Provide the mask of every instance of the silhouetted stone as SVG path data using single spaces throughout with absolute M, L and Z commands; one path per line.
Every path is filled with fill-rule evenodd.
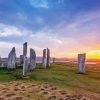
M 26 41 L 23 45 L 23 57 L 26 56 L 27 56 L 27 43 Z
M 36 65 L 36 54 L 34 50 L 34 49 L 31 48 L 30 51 L 30 68 L 31 70 L 35 69 Z
M 23 55 L 20 55 L 20 64 L 23 64 Z
M 9 69 L 12 68 L 10 69 L 16 68 L 16 55 L 15 48 L 14 46 L 8 56 L 7 68 Z
M 83 54 L 78 54 L 78 61 L 79 73 L 85 73 L 85 64 L 86 54 L 85 53 Z
M 50 51 L 47 47 L 47 65 L 45 66 L 50 67 Z
M 46 49 L 44 49 L 43 52 L 42 65 L 43 68 L 46 68 L 47 62 L 46 53 Z
M 23 76 L 26 77 L 27 76 L 28 66 L 28 61 L 27 57 L 24 56 L 23 69 Z

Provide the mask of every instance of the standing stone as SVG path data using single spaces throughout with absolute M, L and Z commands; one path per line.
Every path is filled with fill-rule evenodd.
M 1 55 L 0 57 L 0 62 L 2 62 Z
M 43 68 L 46 68 L 47 61 L 46 54 L 46 49 L 44 49 L 43 52 L 42 65 Z
M 16 53 L 15 48 L 14 46 L 8 56 L 7 68 L 9 69 L 12 68 L 10 69 L 16 68 Z
M 53 58 L 53 63 L 55 63 L 56 58 Z
M 24 58 L 23 62 L 24 60 L 23 65 L 23 77 L 26 77 L 27 76 L 28 66 L 28 61 L 27 57 L 24 56 Z
M 86 54 L 85 53 L 83 54 L 78 54 L 78 61 L 79 73 L 85 73 L 85 64 Z
M 30 51 L 30 69 L 33 70 L 35 69 L 36 65 L 36 55 L 35 50 L 31 48 Z
M 22 66 L 23 62 L 23 55 L 20 55 L 20 63 Z
M 27 43 L 26 41 L 23 45 L 23 57 L 26 56 L 27 56 Z
M 47 65 L 45 66 L 50 67 L 50 51 L 47 47 Z

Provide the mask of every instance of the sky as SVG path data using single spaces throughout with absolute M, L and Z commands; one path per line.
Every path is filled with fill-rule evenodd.
M 51 51 L 51 56 L 54 57 L 60 57 L 73 58 L 77 57 L 78 52 L 79 53 L 87 53 L 87 58 L 93 58 L 100 59 L 100 0 L 0 0 L 0 56 L 3 57 L 7 57 L 9 53 L 14 45 L 16 48 L 16 53 L 18 57 L 22 54 L 23 44 L 24 42 L 28 42 L 28 54 L 29 56 L 29 52 L 30 48 L 31 48 L 35 49 L 37 56 L 42 56 L 43 49 L 48 47 Z

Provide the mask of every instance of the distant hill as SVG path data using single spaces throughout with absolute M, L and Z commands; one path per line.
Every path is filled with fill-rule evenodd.
M 78 60 L 75 58 L 55 58 L 55 61 L 58 62 L 62 61 L 64 62 L 68 61 L 75 62 Z M 90 62 L 100 62 L 100 59 L 88 59 L 85 61 Z M 38 56 L 37 59 L 37 61 L 42 61 L 42 57 Z M 7 58 L 1 58 L 2 61 L 6 62 L 7 60 Z M 17 58 L 17 62 L 18 61 L 21 59 Z M 53 60 L 52 56 L 51 58 L 51 62 Z M 28 59 L 29 59 L 29 58 L 28 57 Z

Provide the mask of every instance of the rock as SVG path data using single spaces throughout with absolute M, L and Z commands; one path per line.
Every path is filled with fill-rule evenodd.
M 50 66 L 50 51 L 47 47 L 47 51 L 45 48 L 43 51 L 43 52 L 42 65 L 43 68 L 46 68 Z
M 24 57 L 23 68 L 23 76 L 26 77 L 27 76 L 28 66 L 28 61 L 27 57 Z
M 23 45 L 23 57 L 26 56 L 27 56 L 27 43 L 26 41 Z
M 16 55 L 15 48 L 14 46 L 8 56 L 7 68 L 10 69 L 16 68 Z
M 20 55 L 20 63 L 22 66 L 23 62 L 23 55 Z
M 50 67 L 50 51 L 47 47 L 47 65 L 45 66 Z
M 85 73 L 85 64 L 86 54 L 85 53 L 83 54 L 78 54 L 78 61 L 79 73 Z
M 30 51 L 30 69 L 33 70 L 35 69 L 36 65 L 36 54 L 34 50 L 34 49 L 31 48 Z
M 46 54 L 46 49 L 44 49 L 43 52 L 42 64 L 42 68 L 46 68 L 46 63 L 47 65 L 46 61 L 47 63 Z

